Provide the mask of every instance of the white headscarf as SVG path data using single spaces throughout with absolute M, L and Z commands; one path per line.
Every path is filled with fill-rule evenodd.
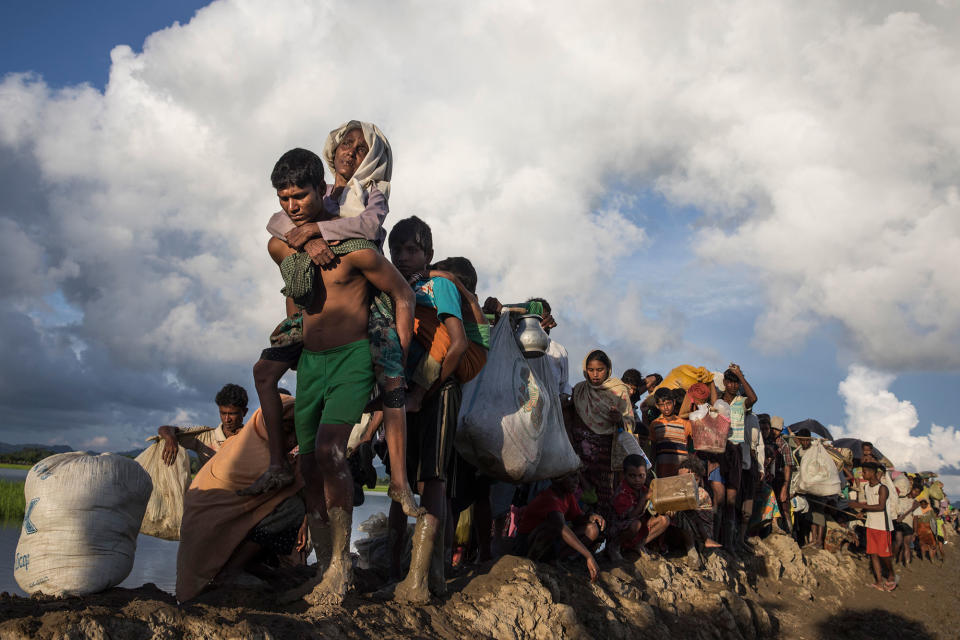
M 360 129 L 369 148 L 367 154 L 344 189 L 340 199 L 340 215 L 344 217 L 358 216 L 366 208 L 367 188 L 373 183 L 388 200 L 392 167 L 392 151 L 388 140 L 376 125 L 372 123 L 351 120 L 330 132 L 324 145 L 322 155 L 331 172 L 335 175 L 334 158 L 336 150 L 346 134 L 353 129 Z

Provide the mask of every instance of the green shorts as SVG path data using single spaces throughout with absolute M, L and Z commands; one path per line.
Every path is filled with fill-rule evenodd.
M 369 340 L 364 339 L 320 352 L 315 352 L 304 349 L 298 362 L 295 416 L 296 432 L 300 455 L 314 452 L 316 435 L 320 424 L 343 424 L 352 425 L 358 422 L 375 383 L 371 359 Z

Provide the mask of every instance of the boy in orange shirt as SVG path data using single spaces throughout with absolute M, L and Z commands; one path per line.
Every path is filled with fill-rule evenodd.
M 653 446 L 657 476 L 664 477 L 676 475 L 680 464 L 688 457 L 688 443 L 692 437 L 692 426 L 689 420 L 677 416 L 677 404 L 670 389 L 660 388 L 655 392 L 655 403 L 662 414 L 650 424 L 650 439 Z

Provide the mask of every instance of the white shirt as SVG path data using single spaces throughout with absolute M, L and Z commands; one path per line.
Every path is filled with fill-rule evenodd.
M 555 340 L 551 339 L 545 353 L 548 358 L 549 364 L 559 385 L 558 393 L 572 395 L 572 389 L 569 383 L 569 369 L 568 354 L 565 348 Z

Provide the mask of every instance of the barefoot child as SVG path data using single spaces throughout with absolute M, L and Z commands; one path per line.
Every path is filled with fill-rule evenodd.
M 620 560 L 620 549 L 642 551 L 653 540 L 665 532 L 670 524 L 670 518 L 665 515 L 651 515 L 647 509 L 648 496 L 646 460 L 641 455 L 632 454 L 625 457 L 623 463 L 623 477 L 618 491 L 613 499 L 612 505 L 617 517 L 611 528 L 611 533 L 608 537 L 607 546 L 608 555 L 615 560 Z
M 862 472 L 865 483 L 862 487 L 865 501 L 850 501 L 850 507 L 862 509 L 866 514 L 866 528 L 867 554 L 870 555 L 875 581 L 871 586 L 884 591 L 893 591 L 897 585 L 893 579 L 891 524 L 887 515 L 886 503 L 889 496 L 889 490 L 880 482 L 881 464 L 868 461 L 862 463 Z M 883 578 L 885 573 L 889 579 Z
M 696 545 L 701 545 L 706 548 L 718 548 L 723 546 L 712 538 L 714 513 L 710 494 L 703 486 L 703 479 L 705 475 L 705 469 L 703 463 L 696 457 L 690 457 L 682 463 L 678 471 L 678 475 L 692 474 L 696 479 L 698 488 L 699 508 L 695 510 L 679 512 L 677 518 L 686 537 L 690 536 L 693 540 L 687 540 L 687 545 L 689 549 Z
M 536 561 L 548 562 L 577 553 L 584 557 L 591 582 L 596 581 L 599 569 L 591 549 L 599 540 L 606 523 L 600 515 L 583 513 L 574 494 L 580 484 L 578 471 L 553 480 L 550 487 L 537 495 L 522 511 L 518 525 L 518 552 Z

